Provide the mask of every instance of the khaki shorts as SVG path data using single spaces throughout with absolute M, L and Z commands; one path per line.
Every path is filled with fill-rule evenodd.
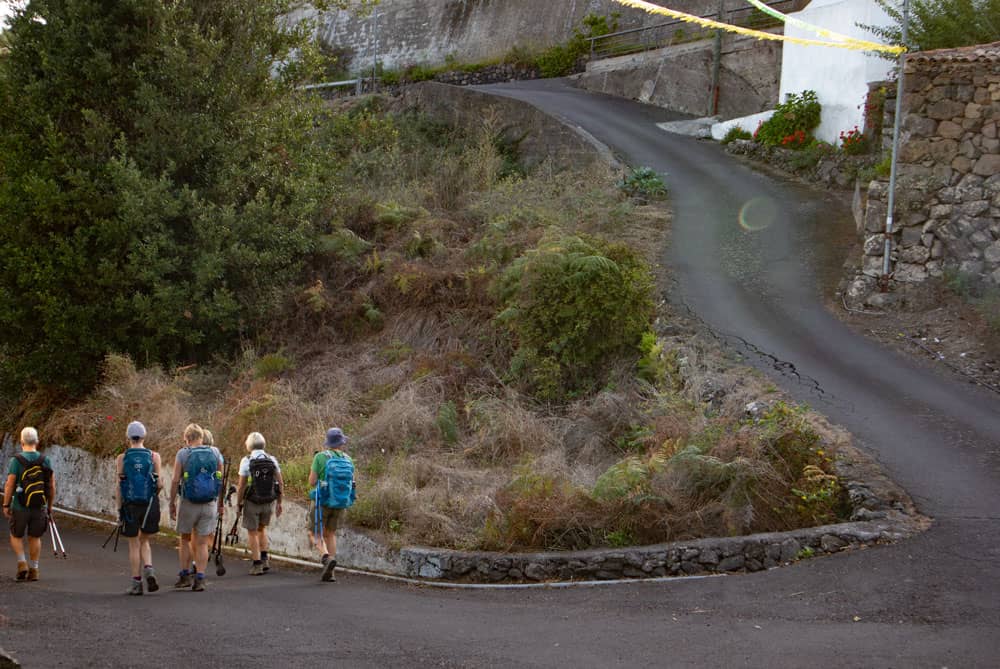
M 339 509 L 329 508 L 321 506 L 320 511 L 322 515 L 321 519 L 317 518 L 317 513 L 315 504 L 313 504 L 308 513 L 306 520 L 308 531 L 315 535 L 318 523 L 319 519 L 325 532 L 326 531 L 332 532 L 338 528 L 343 515 L 346 509 Z
M 261 504 L 246 500 L 243 506 L 243 513 L 242 526 L 249 531 L 255 531 L 266 528 L 270 523 L 275 503 Z
M 177 517 L 176 531 L 180 534 L 193 533 L 200 536 L 212 535 L 216 530 L 216 525 L 218 521 L 218 504 L 215 500 L 206 503 L 198 504 L 192 503 L 182 498 L 180 502 Z

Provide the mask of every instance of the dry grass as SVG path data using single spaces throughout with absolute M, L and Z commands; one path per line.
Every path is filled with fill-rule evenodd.
M 546 234 L 598 233 L 640 247 L 652 262 L 659 257 L 669 216 L 661 206 L 635 206 L 620 195 L 608 170 L 557 173 L 544 165 L 529 177 L 498 177 L 505 163 L 495 144 L 496 120 L 486 119 L 482 127 L 459 139 L 420 139 L 420 128 L 402 128 L 405 142 L 378 153 L 350 153 L 345 159 L 344 190 L 330 224 L 357 234 L 357 254 L 336 248 L 316 258 L 312 272 L 268 340 L 225 369 L 169 374 L 157 369 L 137 370 L 127 358 L 109 357 L 103 383 L 86 401 L 58 413 L 43 427 L 46 437 L 109 455 L 124 444 L 124 424 L 137 417 L 148 425 L 151 446 L 172 457 L 184 425 L 194 420 L 213 429 L 224 453 L 241 456 L 244 435 L 261 431 L 280 460 L 292 494 L 303 494 L 312 456 L 330 424 L 346 429 L 358 468 L 359 496 L 348 521 L 396 544 L 423 544 L 463 548 L 577 548 L 778 528 L 811 520 L 789 499 L 789 487 L 807 485 L 795 449 L 776 457 L 790 443 L 743 422 L 743 406 L 751 399 L 775 396 L 758 377 L 725 365 L 718 351 L 685 331 L 663 340 L 674 357 L 669 378 L 657 389 L 635 379 L 634 361 L 610 361 L 602 390 L 564 406 L 544 406 L 520 394 L 503 379 L 512 349 L 510 339 L 492 321 L 498 307 L 489 287 L 501 269 Z M 641 472 L 630 493 L 619 497 L 594 495 L 610 472 Z M 271 372 L 258 374 L 262 356 L 281 352 L 269 359 Z M 831 430 L 816 442 L 825 446 L 836 440 Z M 368 124 L 364 132 L 386 132 L 376 124 Z M 663 322 L 678 322 L 664 310 Z

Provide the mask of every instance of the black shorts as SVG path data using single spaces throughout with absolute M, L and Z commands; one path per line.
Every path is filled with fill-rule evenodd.
M 154 534 L 159 531 L 160 513 L 158 496 L 155 496 L 149 505 L 141 503 L 129 503 L 124 506 L 124 523 L 120 534 L 125 537 L 137 537 L 140 531 L 146 534 Z
M 38 508 L 26 509 L 11 509 L 12 515 L 9 522 L 10 530 L 12 536 L 18 538 L 23 538 L 26 532 L 29 537 L 40 537 L 44 534 L 47 527 L 47 509 L 43 507 Z

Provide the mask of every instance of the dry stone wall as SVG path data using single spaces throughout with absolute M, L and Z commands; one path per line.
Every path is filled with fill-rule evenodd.
M 985 282 L 1000 286 L 1000 126 L 1000 42 L 994 44 L 913 54 L 907 60 L 898 163 L 898 180 L 893 234 L 892 279 L 899 284 L 916 284 L 954 270 Z M 872 182 L 863 224 L 865 237 L 862 273 L 848 290 L 849 299 L 873 303 L 876 278 L 881 275 L 885 223 L 888 205 L 888 183 Z M 894 101 L 891 97 L 886 101 L 888 127 L 882 137 L 890 138 Z

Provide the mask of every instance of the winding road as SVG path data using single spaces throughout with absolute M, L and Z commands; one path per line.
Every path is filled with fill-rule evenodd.
M 724 154 L 717 145 L 663 132 L 654 124 L 677 116 L 661 109 L 577 90 L 559 80 L 484 87 L 488 92 L 522 99 L 588 131 L 632 165 L 644 165 L 666 174 L 675 212 L 672 244 L 664 259 L 676 272 L 676 299 L 789 393 L 851 430 L 858 445 L 876 457 L 935 523 L 929 531 L 899 544 L 845 553 L 756 574 L 563 590 L 441 590 L 400 585 L 351 574 L 334 584 L 320 585 L 317 574 L 286 570 L 257 579 L 235 564 L 204 593 L 163 591 L 136 599 L 122 596 L 126 556 L 99 550 L 97 535 L 80 530 L 63 532 L 76 560 L 43 562 L 43 581 L 33 585 L 0 580 L 0 644 L 28 666 L 127 666 L 189 663 L 206 667 L 282 661 L 294 666 L 591 667 L 625 666 L 700 667 L 1000 667 L 1000 446 L 1000 398 L 936 375 L 854 334 L 824 309 L 821 285 L 842 261 L 843 249 L 829 248 L 851 216 L 846 208 L 814 192 L 758 174 Z M 159 565 L 173 565 L 173 554 L 163 547 L 155 556 Z

